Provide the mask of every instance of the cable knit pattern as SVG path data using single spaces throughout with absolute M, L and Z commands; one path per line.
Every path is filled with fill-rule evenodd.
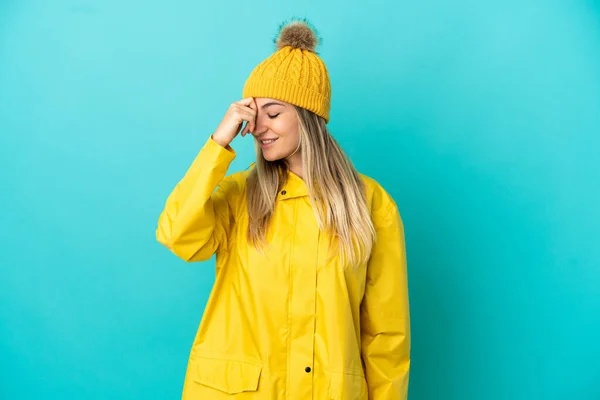
M 292 51 L 290 59 L 291 60 L 288 73 L 290 80 L 301 86 L 302 66 L 302 51 Z
M 277 99 L 305 108 L 319 115 L 329 122 L 329 118 L 331 94 L 331 87 L 328 72 L 324 62 L 314 50 L 284 44 L 269 57 L 256 66 L 246 81 L 243 90 L 242 97 L 265 97 Z M 298 29 L 310 29 L 306 25 Z M 299 26 L 297 20 L 295 27 Z

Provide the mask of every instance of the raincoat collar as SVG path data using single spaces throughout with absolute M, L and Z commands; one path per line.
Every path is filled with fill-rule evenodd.
M 279 191 L 278 198 L 282 200 L 299 197 L 308 196 L 308 189 L 303 179 L 294 173 L 288 170 L 287 177 L 287 181 L 283 188 Z

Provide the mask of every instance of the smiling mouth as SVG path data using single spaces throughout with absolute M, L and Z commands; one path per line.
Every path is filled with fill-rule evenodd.
M 267 145 L 265 144 L 270 144 L 274 142 L 279 139 L 269 139 L 267 140 L 262 140 L 260 141 L 261 143 Z

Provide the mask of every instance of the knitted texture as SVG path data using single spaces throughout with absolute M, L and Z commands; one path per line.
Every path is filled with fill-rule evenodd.
M 265 97 L 281 100 L 309 110 L 324 118 L 329 123 L 331 88 L 328 72 L 325 64 L 316 51 L 317 37 L 316 31 L 307 19 L 302 19 L 295 19 L 291 22 L 282 24 L 275 41 L 277 50 L 270 56 L 254 68 L 244 85 L 242 97 Z

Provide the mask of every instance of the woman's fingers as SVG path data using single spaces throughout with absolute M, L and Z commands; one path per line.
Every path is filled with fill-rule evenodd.
M 249 112 L 245 109 L 241 109 L 240 112 L 242 120 L 242 124 L 246 120 L 246 124 L 241 134 L 244 136 L 248 133 L 253 131 L 254 127 L 254 123 L 255 117 L 253 113 Z
M 254 101 L 253 97 L 249 97 L 233 102 L 236 104 L 238 104 L 244 106 L 249 107 L 251 103 L 255 102 Z
M 255 99 L 252 97 L 250 97 L 251 101 L 250 102 L 249 107 L 255 111 L 257 111 L 257 107 Z
M 248 123 L 250 126 L 249 132 L 254 132 L 255 126 L 256 117 L 257 113 L 257 106 L 254 98 L 252 97 L 250 97 L 251 100 L 248 106 L 252 111 L 252 115 L 253 115 L 252 121 L 251 121 Z
M 242 136 L 245 136 L 248 132 L 253 132 L 255 125 L 256 112 L 257 108 L 254 98 L 250 97 L 235 102 L 238 106 L 238 111 L 241 115 L 242 119 L 247 121 L 245 126 L 241 133 Z
M 250 114 L 246 111 L 240 108 L 239 113 L 241 119 L 241 123 L 243 124 L 245 123 L 244 129 L 240 132 L 243 137 L 248 131 L 249 126 L 249 122 L 252 118 L 251 114 Z
M 246 135 L 249 131 L 249 128 L 248 130 L 250 123 L 248 122 L 246 122 L 245 126 L 241 134 L 242 137 Z

